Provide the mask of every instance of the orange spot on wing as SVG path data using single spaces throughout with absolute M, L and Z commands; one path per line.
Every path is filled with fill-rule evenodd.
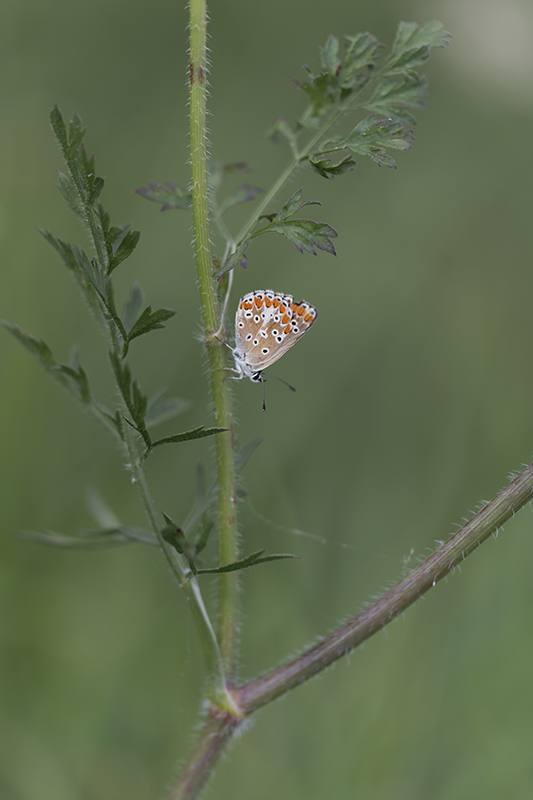
M 291 328 L 290 329 L 290 325 L 287 325 L 284 330 L 285 334 L 288 334 L 289 333 Z
M 280 301 L 276 299 L 274 299 L 273 302 L 274 307 L 277 308 L 280 306 Z
M 282 318 L 281 322 L 285 325 L 290 322 L 290 318 L 288 314 L 285 314 Z
M 267 297 L 265 299 L 265 303 L 268 308 L 272 305 L 273 301 Z
M 298 309 L 298 315 L 303 316 L 305 313 L 305 308 L 302 306 L 301 305 Z
M 304 318 L 304 319 L 306 322 L 310 322 L 314 319 L 314 315 L 310 313 L 307 313 Z
M 253 303 L 251 302 L 244 302 L 243 305 L 244 309 L 247 310 L 251 309 L 253 307 Z
M 285 314 L 287 310 L 285 306 L 286 305 L 281 304 L 280 307 L 280 312 L 283 314 Z
M 263 303 L 263 299 L 258 297 L 255 297 L 255 303 L 259 309 L 261 307 Z

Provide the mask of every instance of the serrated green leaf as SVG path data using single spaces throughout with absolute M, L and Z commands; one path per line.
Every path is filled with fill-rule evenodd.
M 146 413 L 148 401 L 137 380 L 132 381 L 130 368 L 114 351 L 110 351 L 109 356 L 118 386 L 131 416 L 131 420 L 124 416 L 125 421 L 129 424 L 139 433 L 143 440 L 147 453 L 151 451 L 152 444 L 144 419 Z
M 76 188 L 71 178 L 63 173 L 58 172 L 58 181 L 57 186 L 64 200 L 68 206 L 76 215 L 82 219 L 84 219 L 84 211 Z
M 274 560 L 300 558 L 291 554 L 274 554 L 267 556 L 262 556 L 266 549 L 261 549 L 242 559 L 216 568 L 197 569 L 195 574 L 220 574 L 245 569 Z
M 309 158 L 309 162 L 314 171 L 315 171 L 320 175 L 328 179 L 332 179 L 336 176 L 352 171 L 357 163 L 349 156 L 347 156 L 338 163 L 331 163 L 331 159 L 319 159 Z
M 126 231 L 123 236 L 117 238 L 113 245 L 113 253 L 106 273 L 109 274 L 132 254 L 138 243 L 140 238 L 140 231 Z M 124 228 L 129 228 L 129 224 L 128 226 L 124 226 Z
M 132 385 L 132 415 L 137 425 L 144 424 L 144 417 L 146 412 L 148 401 L 146 395 L 143 393 L 137 380 L 133 380 Z
M 72 158 L 73 164 L 71 168 L 77 170 L 82 180 L 78 187 L 87 206 L 93 206 L 99 195 L 104 185 L 104 179 L 96 175 L 94 156 L 89 157 L 83 145 L 72 150 Z
M 416 124 L 415 118 L 408 113 L 408 109 L 424 109 L 429 82 L 426 77 L 414 73 L 408 75 L 386 79 L 380 83 L 370 101 L 364 105 L 366 109 L 372 111 L 381 116 L 388 117 L 407 126 Z
M 77 262 L 70 244 L 56 237 L 47 230 L 39 228 L 37 230 L 56 251 L 59 255 L 69 270 L 73 272 L 79 280 L 81 276 Z M 83 282 L 86 286 L 87 282 L 84 275 Z
M 15 324 L 0 320 L 1 324 L 13 334 L 17 339 L 36 359 L 41 365 L 61 386 L 65 388 L 95 416 L 106 428 L 110 432 L 119 438 L 123 438 L 121 421 L 118 412 L 114 415 L 103 405 L 90 395 L 87 375 L 79 363 L 74 360 L 73 364 L 69 366 L 57 363 L 45 342 L 25 333 Z
M 339 39 L 331 34 L 328 38 L 324 47 L 320 47 L 320 53 L 321 63 L 324 70 L 326 72 L 333 76 L 336 76 L 342 62 L 339 56 Z
M 179 186 L 168 182 L 163 185 L 155 183 L 151 183 L 146 187 L 142 187 L 134 190 L 136 194 L 146 199 L 161 205 L 161 212 L 173 209 L 181 209 L 190 208 L 192 203 L 191 193 L 186 191 Z
M 348 88 L 353 85 L 354 77 L 354 73 L 359 70 L 374 64 L 375 60 L 379 57 L 378 51 L 383 45 L 378 41 L 376 37 L 368 32 L 360 33 L 355 36 L 346 36 L 347 46 L 345 56 L 343 60 L 342 71 L 340 78 L 340 83 L 343 88 Z
M 396 163 L 387 152 L 387 148 L 406 150 L 411 148 L 414 137 L 413 132 L 408 130 L 399 123 L 387 118 L 378 118 L 374 115 L 370 115 L 359 123 L 352 131 L 347 138 L 337 138 L 331 142 L 338 148 L 347 149 L 354 153 L 368 156 L 379 166 L 396 167 Z M 323 148 L 327 150 L 330 143 L 325 143 Z
M 443 47 L 450 43 L 450 34 L 445 31 L 441 23 L 433 21 L 420 26 L 415 23 L 400 22 L 390 55 L 382 69 L 382 74 L 387 75 L 413 69 L 420 66 L 428 60 L 431 47 Z
M 130 288 L 130 297 L 125 305 L 123 315 L 123 322 L 125 330 L 129 333 L 139 316 L 144 302 L 144 294 L 141 286 L 135 281 Z
M 68 139 L 66 127 L 61 113 L 57 105 L 50 111 L 50 119 L 51 125 L 59 145 L 62 152 L 66 152 L 68 148 Z
M 307 252 L 316 256 L 318 249 L 337 255 L 331 240 L 338 235 L 332 227 L 325 223 L 319 223 L 307 219 L 299 220 L 291 219 L 299 210 L 308 205 L 321 205 L 316 201 L 301 201 L 303 189 L 299 189 L 287 201 L 278 214 L 261 215 L 258 221 L 269 220 L 268 224 L 256 230 L 251 234 L 250 239 L 267 232 L 275 232 L 286 236 L 296 247 L 301 252 Z M 223 274 L 229 270 L 226 262 Z
M 101 272 L 95 259 L 90 259 L 82 248 L 77 245 L 68 245 L 70 248 L 79 269 L 105 303 L 107 300 L 107 287 L 105 277 Z
M 296 191 L 282 207 L 282 208 L 278 215 L 273 215 L 272 220 L 277 216 L 281 219 L 286 219 L 298 212 L 305 204 L 301 200 L 303 193 L 303 189 L 301 188 Z M 309 204 L 313 203 L 318 204 L 317 201 L 308 201 Z
M 152 449 L 163 444 L 172 443 L 178 443 L 206 437 L 224 432 L 225 432 L 229 429 L 216 427 L 206 428 L 200 425 L 200 427 L 181 433 L 173 435 L 154 441 L 151 445 Z
M 276 232 L 287 237 L 301 253 L 306 252 L 313 255 L 317 255 L 317 250 L 321 250 L 336 256 L 336 250 L 331 240 L 339 235 L 330 225 L 323 223 L 318 223 L 311 220 L 281 220 L 278 222 L 273 222 L 261 229 L 260 233 L 269 232 Z
M 192 401 L 176 397 L 167 397 L 167 388 L 163 388 L 149 400 L 145 418 L 145 423 L 147 427 L 154 427 L 174 418 L 192 407 Z
M 58 371 L 67 379 L 67 384 L 70 383 L 70 387 L 82 404 L 87 405 L 91 402 L 88 380 L 86 373 L 80 365 L 77 370 L 67 365 L 60 364 L 51 368 Z
M 91 192 L 88 199 L 90 204 L 94 204 L 95 200 L 99 197 L 104 187 L 105 182 L 104 178 L 100 176 L 96 176 L 93 181 L 91 188 Z
M 69 125 L 69 132 L 68 137 L 69 149 L 71 153 L 75 150 L 80 147 L 86 132 L 79 114 L 75 113 Z
M 21 330 L 17 324 L 0 319 L 0 323 L 32 354 L 47 371 L 48 371 L 57 365 L 50 349 L 42 339 L 38 340 Z
M 145 334 L 153 330 L 160 329 L 165 327 L 162 323 L 174 316 L 176 312 L 169 309 L 159 309 L 153 312 L 151 310 L 151 306 L 148 306 L 143 312 L 128 334 L 128 343 L 137 337 Z

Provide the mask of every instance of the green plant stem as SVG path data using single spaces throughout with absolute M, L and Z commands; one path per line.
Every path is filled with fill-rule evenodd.
M 227 433 L 216 437 L 218 496 L 219 551 L 220 563 L 225 564 L 237 560 L 238 553 L 232 399 L 228 383 L 224 381 L 225 358 L 224 345 L 215 337 L 220 318 L 210 243 L 207 167 L 206 106 L 207 88 L 206 31 L 207 10 L 205 0 L 190 0 L 189 8 L 190 14 L 190 118 L 191 184 L 194 243 L 206 346 L 211 376 L 215 414 L 215 426 L 229 429 Z M 236 627 L 238 612 L 238 573 L 226 573 L 219 576 L 219 602 L 218 639 L 227 681 L 230 686 L 234 679 L 237 640 Z

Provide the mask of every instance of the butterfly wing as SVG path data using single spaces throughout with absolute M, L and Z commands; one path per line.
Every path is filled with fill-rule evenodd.
M 316 309 L 305 301 L 295 302 L 292 296 L 267 290 L 258 290 L 245 295 L 240 301 L 236 315 L 235 346 L 234 353 L 237 367 L 247 378 L 269 367 L 274 363 L 304 335 L 314 322 L 317 315 Z

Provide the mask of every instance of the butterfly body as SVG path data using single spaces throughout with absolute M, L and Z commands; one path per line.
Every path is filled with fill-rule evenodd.
M 237 308 L 235 323 L 235 347 L 233 351 L 235 362 L 236 379 L 247 377 L 256 382 L 263 382 L 262 372 L 274 363 L 303 336 L 315 321 L 317 314 L 316 309 L 306 301 L 295 302 L 292 295 L 266 290 L 256 290 L 242 297 Z

